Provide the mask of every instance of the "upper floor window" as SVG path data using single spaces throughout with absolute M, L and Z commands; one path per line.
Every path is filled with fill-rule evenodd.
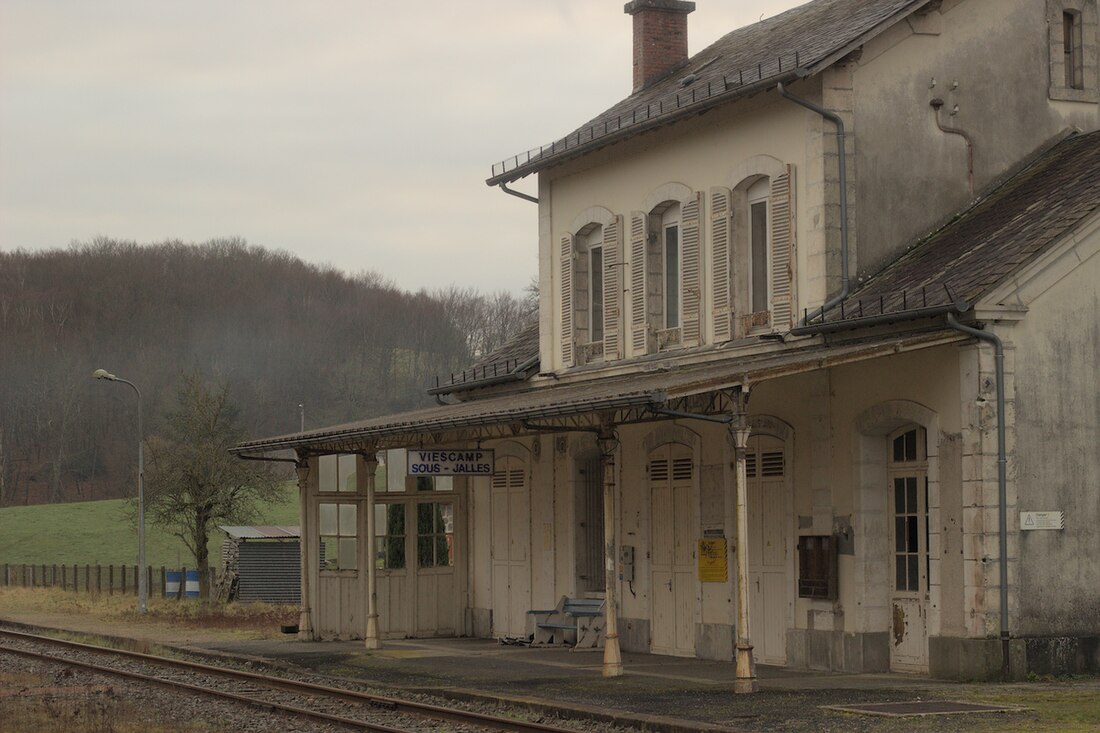
M 748 214 L 751 273 L 749 285 L 750 291 L 751 309 L 753 313 L 766 313 L 769 309 L 769 279 L 768 272 L 770 268 L 768 225 L 768 209 L 769 183 L 767 179 L 762 179 L 750 187 L 748 194 Z
M 620 334 L 621 303 L 620 266 L 622 242 L 622 218 L 607 213 L 604 224 L 593 222 L 581 227 L 577 233 L 563 235 L 560 242 L 560 292 L 561 317 L 560 322 L 561 356 L 564 367 L 600 360 L 617 359 L 621 357 Z
M 711 265 L 708 275 L 711 292 L 711 323 L 714 342 L 720 342 L 770 331 L 784 332 L 792 326 L 795 306 L 795 263 L 792 167 L 762 156 L 760 161 L 752 161 L 765 170 L 745 177 L 734 189 L 718 187 L 709 190 L 709 226 Z
M 663 287 L 663 312 L 665 329 L 676 329 L 680 327 L 681 291 L 680 274 L 681 270 L 680 253 L 680 206 L 672 205 L 661 218 L 661 251 L 663 263 L 663 276 L 661 280 Z
M 602 342 L 604 337 L 604 282 L 603 245 L 603 227 L 597 227 L 588 237 L 588 257 L 587 268 L 588 272 L 587 295 L 587 301 L 589 318 L 588 329 L 590 336 L 590 342 Z
M 689 196 L 682 201 L 666 200 L 648 212 L 636 211 L 631 216 L 630 243 L 630 325 L 632 350 L 635 356 L 678 346 L 695 346 L 701 343 L 702 290 L 700 280 L 700 243 L 702 197 L 679 184 L 674 184 Z
M 1079 90 L 1084 88 L 1083 69 L 1083 36 L 1080 12 L 1066 11 L 1063 14 L 1063 46 L 1065 87 Z
M 1098 78 L 1096 59 L 1098 50 L 1097 27 L 1098 20 L 1097 0 L 1047 0 L 1047 18 L 1050 61 L 1049 97 L 1054 100 L 1100 103 L 1100 85 Z

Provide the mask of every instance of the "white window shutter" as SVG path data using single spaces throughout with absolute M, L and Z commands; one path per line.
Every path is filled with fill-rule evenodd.
M 646 213 L 637 211 L 631 213 L 630 246 L 631 256 L 630 271 L 631 315 L 630 320 L 632 353 L 635 357 L 648 353 L 649 339 L 647 296 L 647 257 L 649 230 L 649 218 Z
M 574 272 L 574 238 L 572 234 L 566 234 L 560 240 L 560 264 L 561 340 L 561 355 L 564 368 L 575 365 L 574 325 L 574 315 L 575 311 L 573 278 Z
M 777 331 L 786 331 L 791 328 L 795 304 L 795 233 L 792 167 L 788 165 L 784 174 L 772 178 L 770 196 L 772 304 L 771 323 Z
M 730 340 L 732 336 L 732 309 L 730 264 L 732 233 L 732 196 L 730 188 L 717 187 L 710 189 L 710 211 L 711 263 L 712 317 L 715 344 Z
M 701 342 L 701 315 L 702 308 L 701 265 L 702 193 L 698 192 L 681 204 L 681 246 L 682 268 L 681 278 L 682 320 L 681 344 L 686 347 L 698 346 Z
M 603 351 L 605 361 L 622 359 L 622 298 L 621 273 L 623 216 L 616 216 L 612 222 L 603 227 L 603 291 L 604 337 Z

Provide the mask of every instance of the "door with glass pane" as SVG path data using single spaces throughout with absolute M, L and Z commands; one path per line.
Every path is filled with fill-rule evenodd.
M 315 633 L 322 638 L 354 638 L 362 636 L 365 630 L 365 608 L 362 600 L 363 580 L 360 570 L 364 549 L 360 543 L 362 508 L 358 485 L 356 456 L 331 454 L 317 457 L 317 497 L 314 505 L 315 529 L 321 552 L 317 575 L 313 622 Z
M 415 621 L 416 627 L 416 636 L 453 636 L 456 630 L 455 547 L 454 543 L 455 505 L 453 501 L 427 501 L 419 500 L 410 508 L 415 509 L 416 607 Z
M 890 633 L 892 671 L 927 672 L 927 623 L 929 563 L 928 548 L 929 527 L 927 509 L 928 489 L 925 429 L 910 426 L 889 437 L 888 504 L 891 516 L 892 586 Z
M 404 450 L 384 451 L 376 485 L 375 526 L 375 546 L 372 559 L 376 566 L 380 634 L 385 638 L 408 638 L 456 635 L 461 615 L 462 596 L 456 576 L 459 561 L 455 530 L 460 520 L 461 498 L 455 495 L 452 477 L 407 476 Z

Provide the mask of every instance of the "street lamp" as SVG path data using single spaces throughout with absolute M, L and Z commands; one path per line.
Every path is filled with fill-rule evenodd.
M 97 369 L 93 374 L 93 378 L 123 383 L 131 387 L 136 392 L 138 403 L 138 414 L 137 418 L 138 434 L 138 564 L 139 568 L 138 579 L 138 612 L 144 615 L 147 611 L 147 573 L 145 555 L 144 520 L 144 469 L 141 394 L 136 385 L 129 381 L 118 377 L 102 369 Z

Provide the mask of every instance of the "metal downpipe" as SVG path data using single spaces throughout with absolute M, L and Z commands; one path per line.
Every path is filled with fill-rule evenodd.
M 995 370 L 997 406 L 998 478 L 998 530 L 999 534 L 1000 634 L 1002 649 L 1002 673 L 1005 681 L 1010 680 L 1011 670 L 1008 615 L 1007 521 L 1007 459 L 1005 411 L 1006 403 L 1004 381 L 1004 350 L 1003 341 L 994 333 L 960 324 L 952 313 L 946 315 L 948 325 L 954 329 L 991 343 L 995 350 Z
M 794 95 L 787 91 L 784 85 L 781 81 L 777 86 L 779 93 L 785 98 L 808 109 L 833 122 L 836 127 L 837 149 L 838 153 L 841 245 L 841 290 L 821 307 L 803 316 L 797 324 L 798 328 L 804 327 L 809 321 L 822 315 L 836 306 L 848 296 L 850 289 L 849 266 L 849 237 L 846 164 L 845 126 L 841 117 L 835 113 L 807 100 Z
M 538 198 L 510 188 L 503 182 L 498 185 L 504 192 L 530 202 L 537 204 L 540 202 Z

